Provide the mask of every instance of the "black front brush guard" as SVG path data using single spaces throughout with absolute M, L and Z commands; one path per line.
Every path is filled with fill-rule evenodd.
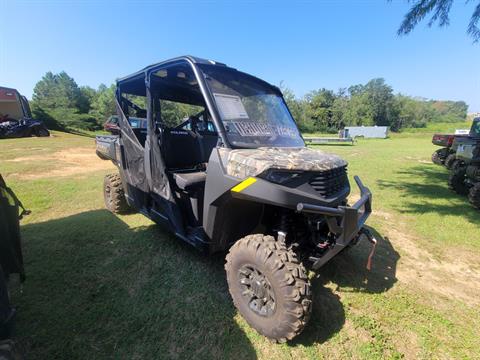
M 297 212 L 311 213 L 325 215 L 330 232 L 336 235 L 335 245 L 320 258 L 311 257 L 310 259 L 314 262 L 312 268 L 315 270 L 321 267 L 350 243 L 353 239 L 358 239 L 360 235 L 365 234 L 371 242 L 369 232 L 364 231 L 363 226 L 372 211 L 371 207 L 372 195 L 369 189 L 365 187 L 358 176 L 353 177 L 360 190 L 361 197 L 353 206 L 341 206 L 334 208 L 303 203 L 297 204 Z

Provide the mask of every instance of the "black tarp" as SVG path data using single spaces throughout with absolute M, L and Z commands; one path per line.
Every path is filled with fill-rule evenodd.
M 18 273 L 23 281 L 25 276 L 23 262 L 21 243 L 19 220 L 26 212 L 21 203 L 11 189 L 7 187 L 1 175 L 0 176 L 0 265 L 2 266 L 4 274 L 8 277 L 11 273 Z M 21 207 L 22 213 L 18 213 Z
M 22 253 L 19 221 L 22 216 L 27 213 L 23 206 L 11 189 L 7 187 L 1 175 L 0 176 L 0 340 L 8 338 L 11 334 L 15 312 L 10 303 L 6 281 L 10 274 L 15 273 L 20 274 L 20 280 L 24 282 L 25 276 Z M 18 212 L 22 209 L 21 213 Z

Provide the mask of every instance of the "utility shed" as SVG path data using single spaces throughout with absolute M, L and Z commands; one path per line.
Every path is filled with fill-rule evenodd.
M 387 138 L 388 134 L 389 127 L 385 126 L 358 126 L 356 127 L 345 127 L 345 137 L 349 137 L 353 138 L 357 137 L 372 138 Z

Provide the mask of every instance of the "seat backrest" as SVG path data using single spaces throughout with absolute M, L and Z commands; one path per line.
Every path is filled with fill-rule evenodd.
M 203 155 L 202 153 L 203 160 L 202 162 L 206 163 L 209 161 L 210 155 L 213 149 L 217 146 L 218 140 L 218 135 L 214 134 L 210 133 L 202 134 L 201 145 L 203 149 Z
M 138 128 L 134 128 L 132 129 L 141 145 L 144 147 L 145 145 L 147 134 L 147 129 Z
M 167 168 L 172 169 L 181 169 L 192 168 L 204 162 L 202 154 L 203 152 L 198 136 L 194 132 L 186 130 L 170 129 L 164 129 L 162 136 L 162 149 Z

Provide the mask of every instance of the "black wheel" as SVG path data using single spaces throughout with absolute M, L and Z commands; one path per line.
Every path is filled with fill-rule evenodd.
M 468 191 L 468 190 L 465 184 L 465 180 L 466 168 L 464 167 L 458 167 L 454 169 L 450 172 L 450 173 L 448 181 L 448 185 L 450 189 L 461 195 L 466 195 Z
M 113 213 L 122 213 L 128 211 L 129 207 L 126 201 L 121 179 L 119 174 L 113 173 L 105 176 L 104 181 L 104 199 L 106 208 Z
M 260 234 L 247 236 L 237 241 L 231 248 L 227 256 L 225 268 L 230 292 L 234 303 L 240 313 L 251 326 L 263 335 L 278 342 L 284 342 L 293 338 L 301 332 L 308 321 L 311 311 L 311 298 L 310 285 L 305 269 L 293 251 L 287 248 L 283 242 L 276 241 L 273 237 Z
M 472 187 L 470 188 L 468 196 L 469 201 L 473 204 L 473 206 L 477 208 L 478 209 L 480 209 L 480 182 L 478 183 L 477 183 Z
M 442 149 L 436 150 L 432 155 L 432 162 L 435 164 L 439 165 L 443 165 L 443 161 L 445 158 L 445 150 L 443 147 Z
M 456 160 L 455 154 L 451 154 L 446 157 L 444 164 L 447 168 L 447 169 L 451 169 L 454 161 Z
M 37 127 L 34 132 L 36 137 L 46 137 L 50 136 L 50 134 L 47 128 L 43 127 Z
M 464 164 L 461 160 L 457 159 L 455 159 L 452 163 L 450 169 L 451 170 L 455 170 L 460 167 L 464 166 Z

